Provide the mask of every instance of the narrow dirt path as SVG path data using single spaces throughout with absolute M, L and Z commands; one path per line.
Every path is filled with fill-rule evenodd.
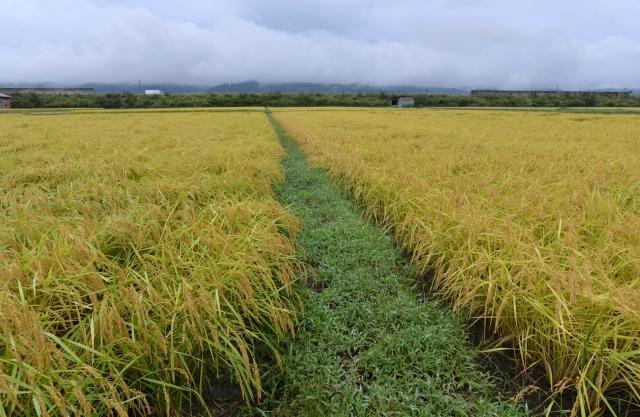
M 322 170 L 308 168 L 304 155 L 267 113 L 288 154 L 283 163 L 287 179 L 277 190 L 280 201 L 291 208 L 304 222 L 298 241 L 310 272 L 310 285 L 301 292 L 305 305 L 305 313 L 297 337 L 290 341 L 283 356 L 283 371 L 273 373 L 268 385 L 274 394 L 264 404 L 272 416 L 513 416 L 525 414 L 516 405 L 497 396 L 490 378 L 479 371 L 475 361 L 475 354 L 466 339 L 463 322 L 435 302 L 419 298 L 416 287 L 415 272 L 406 262 L 390 237 L 360 217 L 357 208 Z

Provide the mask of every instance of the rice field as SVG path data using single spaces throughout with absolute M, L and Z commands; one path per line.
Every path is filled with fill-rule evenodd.
M 307 226 L 299 243 L 295 241 L 302 222 L 278 201 L 272 188 L 284 180 L 282 162 L 285 152 L 262 108 L 177 110 L 6 112 L 0 117 L 0 416 L 189 415 L 192 409 L 206 409 L 210 386 L 236 385 L 246 401 L 259 404 L 266 391 L 278 412 L 313 416 L 317 410 L 386 416 L 387 409 L 446 410 L 455 398 L 454 416 L 472 410 L 489 415 L 521 415 L 518 402 L 492 392 L 492 381 L 475 368 L 473 350 L 465 341 L 463 328 L 446 311 L 421 303 L 411 284 L 382 271 L 397 271 L 396 255 L 376 259 L 376 245 L 365 246 L 359 236 L 366 227 L 353 221 L 357 212 L 338 211 L 329 183 L 313 191 L 309 182 L 319 174 L 288 162 L 297 177 L 275 188 L 295 202 Z M 497 336 L 498 347 L 515 347 L 522 370 L 544 375 L 553 398 L 570 398 L 571 415 L 594 416 L 619 409 L 621 400 L 640 406 L 640 118 L 634 114 L 587 114 L 541 111 L 300 108 L 274 110 L 273 117 L 300 146 L 314 166 L 323 168 L 360 204 L 365 215 L 390 232 L 424 277 L 433 277 L 433 290 L 459 312 L 476 319 Z M 303 276 L 304 244 L 313 260 L 306 268 L 316 281 L 307 292 L 294 283 Z M 263 386 L 264 369 L 272 381 L 280 372 L 300 386 L 279 389 Z M 398 320 L 412 329 L 411 341 L 394 334 Z M 420 311 L 420 317 L 440 317 L 433 324 L 401 315 Z M 299 329 L 303 298 L 309 301 L 309 316 Z M 383 298 L 375 307 L 355 303 Z M 281 352 L 293 362 L 280 368 Z M 350 296 L 334 295 L 338 288 L 348 288 Z M 354 274 L 355 265 L 375 272 Z M 376 356 L 378 342 L 385 346 L 385 355 Z M 369 328 L 374 321 L 389 328 Z M 308 331 L 296 340 L 288 335 Z
M 261 396 L 260 376 L 255 354 L 257 349 L 269 349 L 278 361 L 273 343 L 284 334 L 293 330 L 299 305 L 290 290 L 296 270 L 294 239 L 300 223 L 274 200 L 271 186 L 282 179 L 281 159 L 283 152 L 263 112 L 92 112 L 84 114 L 44 115 L 3 114 L 0 120 L 0 398 L 0 416 L 178 415 L 185 406 L 202 400 L 202 390 L 214 380 L 237 383 L 247 399 Z
M 299 143 L 315 165 L 324 167 L 364 208 L 367 215 L 390 230 L 424 273 L 434 273 L 434 289 L 452 302 L 453 307 L 485 322 L 506 346 L 516 344 L 523 367 L 542 369 L 555 394 L 575 389 L 572 415 L 596 415 L 614 406 L 613 399 L 624 399 L 640 405 L 640 151 L 640 117 L 635 115 L 609 115 L 526 112 L 443 110 L 313 110 L 292 109 L 273 112 L 276 120 Z

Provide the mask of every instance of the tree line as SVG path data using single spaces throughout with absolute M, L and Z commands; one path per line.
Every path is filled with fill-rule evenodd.
M 12 108 L 107 108 L 112 109 L 145 108 L 198 107 L 233 107 L 256 106 L 282 107 L 333 106 L 362 107 L 379 107 L 390 106 L 393 98 L 399 97 L 385 93 L 371 94 L 329 94 L 307 93 L 276 93 L 204 94 L 170 94 L 153 96 L 139 95 L 128 93 L 111 93 L 96 95 L 40 95 L 32 93 L 21 93 L 12 95 Z M 613 97 L 588 94 L 573 96 L 537 96 L 523 97 L 519 96 L 487 97 L 442 95 L 433 94 L 413 95 L 416 106 L 421 107 L 640 107 L 640 96 L 622 97 Z

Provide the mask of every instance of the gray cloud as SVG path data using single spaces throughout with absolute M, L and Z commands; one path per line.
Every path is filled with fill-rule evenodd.
M 548 0 L 508 2 L 495 0 L 326 0 L 322 1 L 248 0 L 184 0 L 180 2 L 165 0 L 57 0 L 0 0 L 3 34 L 0 38 L 0 82 L 52 82 L 68 84 L 87 82 L 135 82 L 139 77 L 148 82 L 198 83 L 211 84 L 228 81 L 288 82 L 293 81 L 454 86 L 519 88 L 560 86 L 566 88 L 640 87 L 640 35 L 640 4 L 634 0 L 569 0 L 562 2 Z

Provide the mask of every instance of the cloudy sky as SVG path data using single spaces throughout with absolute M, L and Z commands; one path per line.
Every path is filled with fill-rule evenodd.
M 264 82 L 330 82 L 381 85 L 414 84 L 425 86 L 523 88 L 577 88 L 640 87 L 640 1 L 632 0 L 199 0 L 0 0 L 0 83 L 49 82 L 68 84 L 91 82 L 136 82 L 139 77 L 146 83 L 212 84 L 253 80 Z

